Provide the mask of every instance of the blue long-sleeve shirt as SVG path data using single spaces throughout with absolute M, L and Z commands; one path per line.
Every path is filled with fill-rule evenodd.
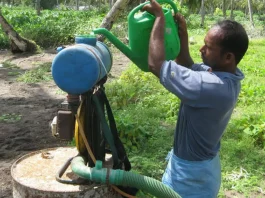
M 213 158 L 219 150 L 220 146 L 220 140 L 225 130 L 237 101 L 241 86 L 240 82 L 244 77 L 243 73 L 238 69 L 237 69 L 235 74 L 224 72 L 208 72 L 209 67 L 202 64 L 194 64 L 191 69 L 182 66 L 173 61 L 165 61 L 160 72 L 160 81 L 163 86 L 178 97 L 181 101 L 174 139 L 174 154 L 183 159 L 193 161 L 199 161 Z

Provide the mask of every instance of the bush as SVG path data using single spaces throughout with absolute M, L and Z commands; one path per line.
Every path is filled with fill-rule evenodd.
M 233 12 L 234 16 L 241 17 L 239 18 L 244 18 L 245 16 L 244 12 L 243 12 L 240 10 L 234 10 Z
M 131 65 L 129 69 L 122 74 L 119 80 L 110 83 L 106 85 L 106 91 L 112 107 L 113 107 L 120 137 L 128 150 L 136 150 L 151 136 L 156 132 L 161 121 L 170 121 L 174 120 L 178 110 L 179 101 L 178 98 L 164 89 L 156 78 L 150 73 L 143 72 L 134 65 Z
M 217 16 L 223 16 L 223 11 L 219 8 L 217 7 L 215 10 L 214 15 Z

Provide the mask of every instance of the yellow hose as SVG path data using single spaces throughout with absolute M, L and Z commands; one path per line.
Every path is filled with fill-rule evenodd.
M 76 147 L 80 155 L 81 154 L 83 156 L 87 156 L 88 153 L 86 147 L 85 143 L 80 132 L 80 128 L 84 129 L 83 128 L 85 120 L 85 112 L 86 106 L 83 100 L 82 100 L 77 111 L 77 116 L 79 119 L 77 120 L 76 118 L 75 129 L 75 137 Z

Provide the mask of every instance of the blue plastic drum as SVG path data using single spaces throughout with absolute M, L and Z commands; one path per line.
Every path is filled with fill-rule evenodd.
M 76 44 L 70 47 L 65 48 L 60 51 L 59 52 L 54 59 L 52 65 L 52 75 L 54 80 L 58 87 L 67 93 L 77 95 L 82 94 L 92 89 L 96 84 L 98 82 L 109 73 L 112 65 L 112 57 L 111 53 L 106 45 L 96 40 L 96 38 L 90 37 L 81 37 L 76 37 Z

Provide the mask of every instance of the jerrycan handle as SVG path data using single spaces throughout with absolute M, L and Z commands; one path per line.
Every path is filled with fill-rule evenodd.
M 150 3 L 150 1 L 143 3 L 133 9 L 129 14 L 128 19 L 131 20 L 129 19 L 134 18 L 135 13 L 136 13 L 142 9 L 145 5 Z M 173 9 L 175 15 L 178 11 L 178 10 L 175 4 L 172 0 L 157 0 L 157 2 L 161 4 L 162 3 L 166 3 L 170 4 Z

